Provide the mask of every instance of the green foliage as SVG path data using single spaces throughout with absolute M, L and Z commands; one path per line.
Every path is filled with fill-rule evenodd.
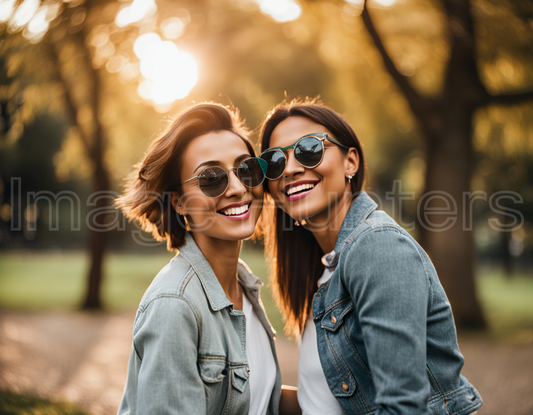
M 20 394 L 4 390 L 0 390 L 0 413 L 4 415 L 30 415 L 34 414 L 43 415 L 88 415 L 88 412 L 85 411 L 70 403 L 64 402 L 52 402 L 52 401 L 27 394 Z

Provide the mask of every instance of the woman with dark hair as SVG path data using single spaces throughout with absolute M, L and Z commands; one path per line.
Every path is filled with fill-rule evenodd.
M 272 217 L 264 217 L 265 246 L 270 260 L 274 293 L 285 317 L 287 332 L 300 337 L 300 353 L 298 367 L 298 400 L 304 414 L 470 414 L 482 405 L 481 396 L 460 372 L 465 360 L 459 351 L 451 308 L 430 259 L 417 242 L 374 203 L 363 190 L 365 167 L 361 145 L 350 125 L 337 113 L 314 100 L 294 101 L 278 105 L 268 114 L 261 131 L 261 156 L 268 164 L 264 186 L 268 199 L 277 208 L 265 210 Z
M 277 414 L 279 409 L 281 379 L 274 343 L 274 332 L 266 316 L 260 297 L 261 282 L 239 258 L 242 240 L 252 236 L 262 208 L 265 162 L 257 158 L 236 111 L 217 104 L 204 103 L 193 106 L 181 113 L 166 132 L 152 143 L 144 159 L 135 171 L 124 193 L 116 202 L 129 219 L 136 220 L 158 240 L 166 240 L 168 248 L 178 253 L 158 274 L 142 298 L 133 326 L 133 342 L 129 360 L 127 381 L 118 414 L 142 415 L 163 414 Z

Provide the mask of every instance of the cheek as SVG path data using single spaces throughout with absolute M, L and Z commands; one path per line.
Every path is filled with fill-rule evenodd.
M 339 160 L 334 163 L 321 164 L 317 169 L 317 173 L 322 176 L 322 180 L 324 187 L 331 191 L 335 191 L 343 190 L 345 186 L 344 168 L 339 168 L 339 166 L 343 166 L 342 161 L 343 160 Z
M 211 211 L 215 208 L 216 204 L 214 199 L 210 199 L 205 196 L 206 195 L 194 193 L 188 195 L 183 202 L 184 211 L 188 214 L 193 216 L 196 214 L 205 214 Z
M 345 163 L 346 161 L 344 156 L 338 150 L 338 154 L 331 155 L 334 156 L 323 160 L 323 161 L 318 167 L 323 170 L 325 174 L 337 177 L 344 175 Z

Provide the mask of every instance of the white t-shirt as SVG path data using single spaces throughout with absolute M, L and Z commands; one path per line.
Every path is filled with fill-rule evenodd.
M 243 293 L 243 309 L 246 319 L 246 345 L 247 355 L 250 371 L 249 381 L 250 383 L 250 405 L 249 414 L 265 415 L 267 412 L 276 378 L 276 366 L 267 332 L 254 311 L 252 305 Z
M 299 346 L 298 375 L 298 390 L 297 394 L 300 407 L 303 415 L 343 415 L 344 413 L 329 387 L 320 362 L 317 345 L 317 335 L 311 312 L 308 317 L 303 333 L 300 339 Z M 318 282 L 318 286 L 327 282 L 333 274 L 333 270 L 325 268 L 324 272 Z

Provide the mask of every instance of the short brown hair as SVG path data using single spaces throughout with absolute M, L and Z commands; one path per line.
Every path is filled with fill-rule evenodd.
M 124 193 L 116 200 L 116 204 L 130 220 L 136 220 L 146 232 L 151 232 L 157 241 L 167 240 L 167 250 L 176 251 L 185 243 L 186 226 L 184 217 L 178 214 L 171 204 L 171 193 L 181 189 L 181 181 L 182 158 L 187 147 L 193 139 L 203 135 L 224 130 L 233 132 L 243 140 L 252 156 L 256 156 L 248 137 L 249 133 L 240 117 L 237 109 L 228 107 L 215 103 L 201 103 L 190 107 L 181 112 L 165 133 L 151 143 L 149 149 L 142 162 L 138 164 L 128 180 Z
M 296 336 L 302 333 L 312 302 L 313 296 L 317 289 L 317 282 L 324 269 L 320 259 L 324 253 L 310 231 L 301 226 L 293 226 L 294 220 L 280 208 L 274 206 L 274 202 L 268 191 L 268 185 L 265 180 L 265 206 L 261 224 L 265 245 L 265 251 L 270 263 L 271 281 L 274 297 L 283 312 L 286 332 Z M 350 148 L 355 148 L 359 156 L 359 169 L 351 182 L 352 197 L 356 197 L 363 188 L 365 177 L 365 164 L 361 145 L 354 131 L 344 118 L 333 110 L 325 106 L 317 99 L 295 100 L 280 103 L 269 112 L 261 128 L 261 151 L 268 149 L 272 132 L 281 122 L 290 117 L 297 116 L 304 117 L 324 126 L 331 132 L 336 140 Z M 345 154 L 349 151 L 341 147 L 341 151 Z

